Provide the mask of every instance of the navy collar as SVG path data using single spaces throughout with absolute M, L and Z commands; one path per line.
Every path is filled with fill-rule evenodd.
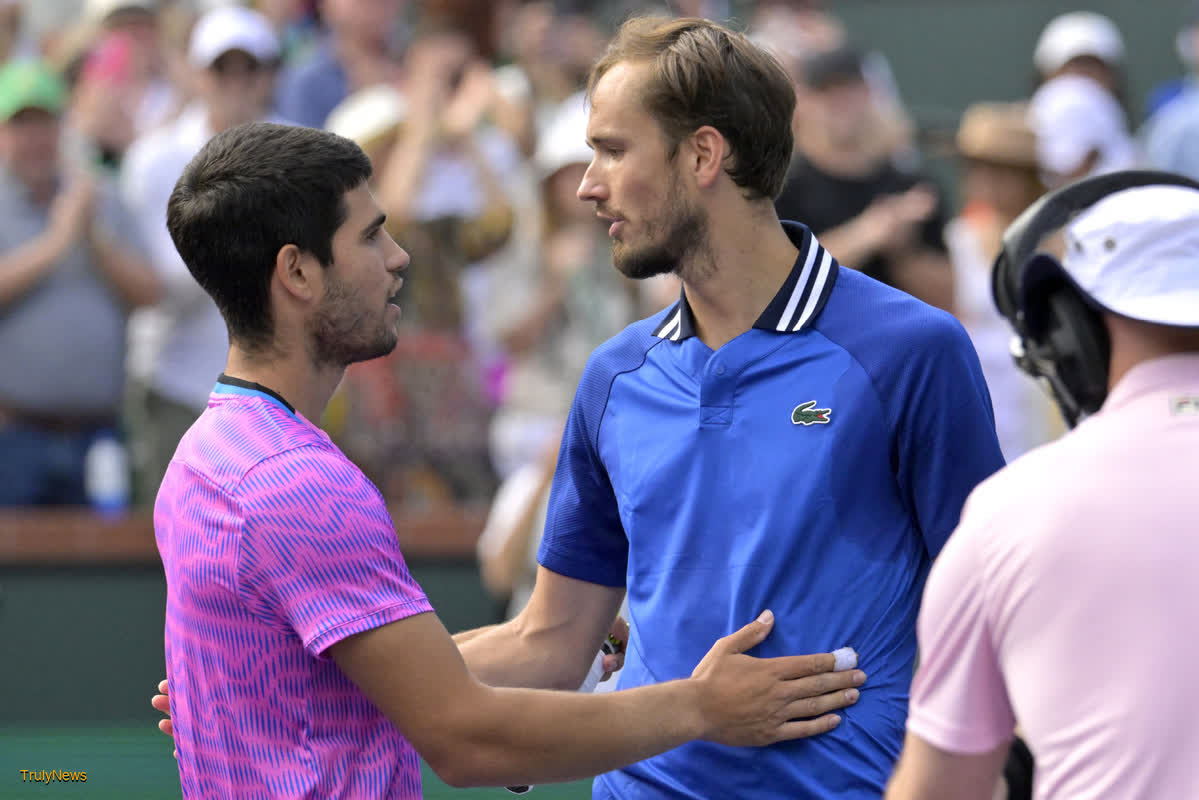
M 260 384 L 231 376 L 223 373 L 218 376 L 216 389 L 227 391 L 237 394 L 257 394 L 262 395 L 282 406 L 292 414 L 296 414 L 295 408 L 279 394 L 273 390 Z
M 837 261 L 822 247 L 808 228 L 798 223 L 783 221 L 782 226 L 799 251 L 796 261 L 790 275 L 752 327 L 759 329 L 787 333 L 804 331 L 814 323 L 826 303 L 835 283 L 839 268 Z M 684 286 L 679 300 L 665 315 L 653 334 L 663 339 L 679 341 L 695 336 L 694 317 L 687 300 Z

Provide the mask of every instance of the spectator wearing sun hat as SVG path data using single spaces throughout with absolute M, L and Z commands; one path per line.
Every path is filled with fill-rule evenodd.
M 991 297 L 991 270 L 1003 230 L 1045 191 L 1039 177 L 1035 136 L 1027 122 L 1027 106 L 1022 103 L 977 102 L 966 109 L 956 133 L 956 149 L 961 161 L 963 210 L 946 225 L 945 238 L 954 275 L 954 313 L 966 329 L 978 354 L 995 410 L 996 431 L 1006 462 L 1049 440 L 1059 433 L 1062 426 L 1045 393 L 1013 363 L 1009 349 L 1010 329 L 998 313 Z
M 375 478 L 396 503 L 485 502 L 496 484 L 486 450 L 486 432 L 492 404 L 479 351 L 467 334 L 480 318 L 471 311 L 466 294 L 466 278 L 482 268 L 476 263 L 505 247 L 513 232 L 514 216 L 501 159 L 494 158 L 486 129 L 456 123 L 447 111 L 444 88 L 447 78 L 427 50 L 413 59 L 411 77 L 404 85 L 378 84 L 354 92 L 330 111 L 325 128 L 358 143 L 372 160 L 371 188 L 387 216 L 386 227 L 422 268 L 408 273 L 401 297 L 400 339 L 395 353 L 348 369 L 335 405 L 340 412 L 327 428 L 345 450 Z M 446 40 L 431 40 L 418 47 L 447 47 Z
M 266 119 L 280 122 L 269 111 L 280 50 L 279 39 L 267 19 L 256 11 L 238 6 L 221 6 L 201 15 L 191 33 L 187 56 L 198 97 L 173 122 L 139 138 L 128 150 L 121 171 L 122 194 L 137 218 L 153 264 L 167 287 L 164 302 L 135 316 L 131 323 L 132 414 L 139 420 L 132 428 L 138 499 L 151 503 L 180 436 L 203 409 L 215 379 L 223 366 L 227 348 L 225 325 L 214 303 L 190 275 L 177 252 L 164 224 L 167 202 L 176 181 L 190 159 L 216 133 L 241 123 Z

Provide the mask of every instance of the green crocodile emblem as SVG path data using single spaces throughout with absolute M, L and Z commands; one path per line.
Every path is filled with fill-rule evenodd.
M 802 403 L 793 410 L 791 417 L 792 423 L 797 425 L 828 424 L 830 420 L 831 409 L 826 408 L 822 409 L 814 408 L 817 402 L 813 400 Z

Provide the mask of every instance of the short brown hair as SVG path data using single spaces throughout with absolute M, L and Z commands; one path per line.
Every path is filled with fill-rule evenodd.
M 619 62 L 651 62 L 652 72 L 640 91 L 645 108 L 661 125 L 671 145 L 671 158 L 682 140 L 704 125 L 715 127 L 729 143 L 731 159 L 726 169 L 731 179 L 755 198 L 775 199 L 782 187 L 793 152 L 792 118 L 796 102 L 792 81 L 777 59 L 743 35 L 706 19 L 690 18 L 633 17 L 624 23 L 590 73 L 587 92 L 589 99 L 601 77 Z

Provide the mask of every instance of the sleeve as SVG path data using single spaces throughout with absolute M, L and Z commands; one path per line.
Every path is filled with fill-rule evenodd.
M 541 565 L 557 573 L 581 580 L 613 587 L 625 587 L 628 553 L 628 541 L 620 519 L 618 503 L 608 473 L 597 452 L 599 422 L 606 408 L 612 377 L 598 374 L 594 356 L 576 393 L 566 425 L 549 498 L 545 529 L 538 556 Z
M 247 505 L 238 561 L 238 589 L 248 607 L 266 623 L 295 631 L 311 655 L 323 658 L 326 649 L 346 637 L 433 609 L 422 590 L 411 576 L 400 551 L 391 518 L 380 494 L 359 469 L 336 454 L 314 448 L 301 448 L 262 463 L 247 476 L 243 484 L 245 495 L 254 499 Z M 294 460 L 297 453 L 303 453 L 304 462 L 300 470 Z
M 935 558 L 958 522 L 967 497 L 978 484 L 1005 465 L 997 437 L 991 400 L 976 352 L 962 326 L 947 313 L 930 310 L 930 317 L 918 320 L 919 340 L 903 368 L 905 387 L 892 398 L 897 425 L 897 473 L 901 491 L 915 516 L 930 556 Z
M 912 685 L 907 730 L 935 747 L 951 753 L 972 754 L 989 752 L 1014 735 L 1015 719 L 1005 687 L 987 611 L 979 547 L 985 540 L 985 526 L 968 509 L 961 524 L 934 565 L 926 586 L 917 627 L 921 661 Z

